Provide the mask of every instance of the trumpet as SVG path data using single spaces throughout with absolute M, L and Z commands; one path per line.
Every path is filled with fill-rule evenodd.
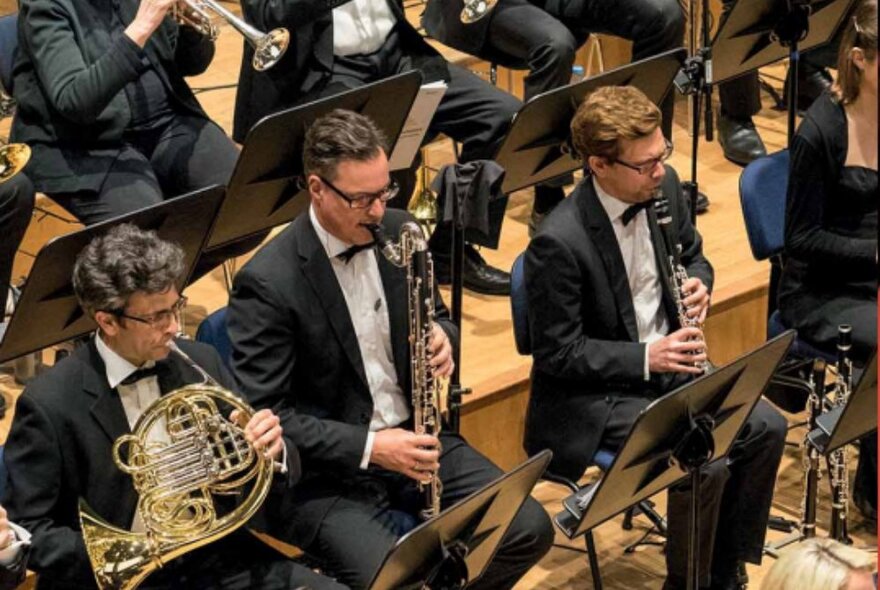
M 234 14 L 215 0 L 180 0 L 172 8 L 172 15 L 178 22 L 191 27 L 212 40 L 216 39 L 219 34 L 219 29 L 211 20 L 210 12 L 214 12 L 220 16 L 244 37 L 254 50 L 252 65 L 257 71 L 264 71 L 275 65 L 285 53 L 288 47 L 290 39 L 289 31 L 285 28 L 276 28 L 267 33 L 263 33 Z
M 467 24 L 471 24 L 481 19 L 490 13 L 496 6 L 498 0 L 463 0 L 463 6 L 460 17 L 462 23 Z
M 14 143 L 0 146 L 0 183 L 7 181 L 23 169 L 30 158 L 31 152 L 29 146 L 19 143 Z

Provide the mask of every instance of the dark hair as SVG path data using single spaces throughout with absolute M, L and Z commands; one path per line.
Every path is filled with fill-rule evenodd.
M 648 136 L 660 126 L 662 118 L 659 108 L 653 103 L 637 88 L 628 86 L 606 86 L 598 89 L 589 95 L 579 107 L 570 126 L 573 147 L 585 164 L 591 155 L 613 160 L 619 156 L 621 139 L 635 140 Z
M 381 149 L 387 153 L 387 141 L 384 135 L 369 118 L 356 112 L 340 109 L 336 109 L 314 121 L 305 135 L 303 151 L 303 162 L 305 175 L 314 174 L 333 180 L 336 176 L 336 169 L 339 163 L 346 160 L 367 161 L 376 157 Z
M 858 98 L 864 73 L 852 62 L 852 49 L 857 48 L 862 50 L 867 61 L 875 61 L 877 54 L 877 0 L 860 0 L 852 12 L 852 16 L 843 23 L 845 28 L 838 55 L 838 77 L 835 89 L 835 93 L 840 102 L 845 105 L 853 102 Z
M 133 294 L 139 292 L 151 294 L 162 293 L 175 286 L 181 288 L 184 277 L 184 252 L 178 245 L 160 239 L 155 231 L 143 230 L 131 224 L 120 224 L 112 228 L 105 234 L 94 238 L 78 255 L 73 274 L 73 287 L 81 307 L 92 317 L 96 311 L 112 311 L 124 309 Z

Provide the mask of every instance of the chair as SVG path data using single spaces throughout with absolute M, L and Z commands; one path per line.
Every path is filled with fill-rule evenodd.
M 518 353 L 525 356 L 532 354 L 528 320 L 528 301 L 524 273 L 524 252 L 518 255 L 511 268 L 511 309 L 515 343 Z M 653 508 L 653 503 L 646 500 L 627 510 L 624 517 L 623 529 L 630 530 L 633 516 L 638 512 L 643 513 L 663 535 L 667 532 L 664 519 Z M 592 531 L 585 533 L 585 543 L 594 586 L 598 590 L 602 588 L 601 579 Z M 615 457 L 615 452 L 600 448 L 593 457 L 591 465 L 605 471 L 609 469 Z M 548 471 L 544 475 L 542 479 L 568 487 L 574 493 L 579 492 L 582 488 L 574 481 Z M 627 552 L 631 552 L 634 546 L 627 548 Z M 568 545 L 562 547 L 572 549 Z
M 16 12 L 0 17 L 0 85 L 8 94 L 12 95 L 12 71 L 16 52 L 18 47 L 17 26 L 18 13 Z

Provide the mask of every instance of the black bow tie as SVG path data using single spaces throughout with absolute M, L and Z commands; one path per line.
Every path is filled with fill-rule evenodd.
M 364 250 L 370 249 L 375 246 L 375 240 L 367 243 L 358 245 L 354 245 L 350 247 L 336 256 L 340 260 L 347 264 L 355 255 Z
M 153 365 L 152 367 L 146 367 L 138 369 L 120 382 L 120 385 L 132 385 L 140 381 L 149 377 L 158 375 L 157 365 Z
M 626 209 L 622 215 L 622 221 L 624 226 L 628 225 L 632 220 L 641 210 L 646 209 L 653 206 L 654 199 L 650 199 L 650 200 L 632 205 Z

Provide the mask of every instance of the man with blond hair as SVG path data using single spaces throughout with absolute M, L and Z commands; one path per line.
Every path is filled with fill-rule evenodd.
M 591 94 L 579 108 L 571 125 L 573 145 L 585 163 L 585 179 L 547 219 L 525 252 L 525 272 L 534 363 L 525 445 L 530 454 L 547 447 L 555 453 L 551 471 L 578 480 L 598 449 L 618 450 L 636 418 L 652 401 L 695 378 L 707 356 L 702 328 L 681 326 L 668 279 L 667 256 L 653 204 L 660 193 L 668 199 L 672 231 L 680 247 L 680 259 L 689 277 L 681 291 L 688 316 L 701 325 L 708 311 L 714 270 L 702 253 L 702 240 L 692 223 L 678 177 L 665 163 L 673 147 L 662 135 L 660 110 L 638 90 L 630 87 L 604 87 Z M 705 468 L 700 510 L 701 585 L 715 589 L 739 588 L 741 562 L 760 562 L 775 478 L 783 447 L 787 423 L 764 401 L 758 403 L 728 458 Z M 689 488 L 681 484 L 670 489 L 666 589 L 684 588 L 687 565 Z

